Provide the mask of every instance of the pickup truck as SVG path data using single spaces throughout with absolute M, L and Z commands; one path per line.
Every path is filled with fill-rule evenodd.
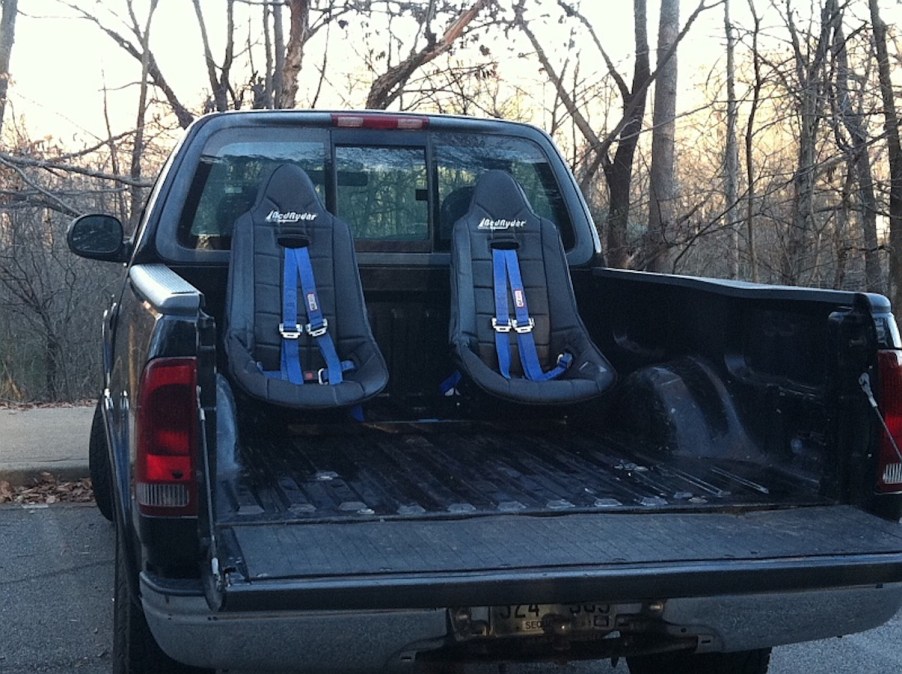
M 902 605 L 902 344 L 888 301 L 880 295 L 606 269 L 595 225 L 576 182 L 550 137 L 535 126 L 498 120 L 378 112 L 250 111 L 207 115 L 192 124 L 161 170 L 133 238 L 112 215 L 83 215 L 72 222 L 67 239 L 75 254 L 125 265 L 124 281 L 102 319 L 103 380 L 89 446 L 97 504 L 117 529 L 113 669 L 118 672 L 169 672 L 185 670 L 427 671 L 469 662 L 625 660 L 632 672 L 766 672 L 772 646 L 864 631 L 888 621 Z M 251 394 L 236 377 L 227 336 L 239 223 L 263 204 L 260 183 L 279 166 L 300 169 L 323 209 L 351 229 L 354 265 L 385 380 L 359 400 L 305 408 Z M 578 400 L 506 397 L 470 381 L 450 337 L 459 324 L 453 229 L 475 204 L 474 186 L 489 171 L 511 177 L 534 217 L 555 227 L 580 326 L 603 358 L 604 387 Z M 315 216 L 272 209 L 263 220 L 304 224 Z M 478 229 L 515 230 L 525 220 L 481 219 Z M 305 391 L 325 391 L 324 367 L 305 374 Z M 308 339 L 301 324 L 282 333 L 286 341 Z

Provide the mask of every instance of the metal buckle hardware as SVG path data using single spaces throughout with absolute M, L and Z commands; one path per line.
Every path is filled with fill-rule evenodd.
M 294 328 L 286 328 L 284 323 L 279 323 L 279 334 L 285 339 L 297 340 L 303 332 L 304 330 L 300 324 L 295 324 Z
M 312 337 L 319 337 L 327 333 L 328 327 L 328 322 L 326 318 L 323 318 L 321 325 L 315 328 L 309 323 L 304 326 L 304 330 Z
M 512 320 L 511 323 L 514 330 L 519 334 L 523 334 L 531 332 L 535 326 L 535 320 L 531 316 L 528 320 L 528 324 L 523 326 L 519 325 L 516 320 Z
M 324 375 L 328 374 L 327 373 L 327 368 L 323 367 L 317 371 L 317 380 L 318 384 L 322 385 L 328 383 Z
M 492 328 L 497 332 L 502 333 L 506 333 L 510 332 L 513 323 L 509 320 L 505 323 L 499 323 L 497 317 L 492 317 L 491 322 Z

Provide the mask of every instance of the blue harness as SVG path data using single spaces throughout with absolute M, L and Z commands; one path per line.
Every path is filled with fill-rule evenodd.
M 282 322 L 278 325 L 282 340 L 280 372 L 266 372 L 268 376 L 277 377 L 302 386 L 305 382 L 335 385 L 343 381 L 343 372 L 354 369 L 354 363 L 349 360 L 340 360 L 332 338 L 328 331 L 328 322 L 323 313 L 307 246 L 293 248 L 285 247 L 282 301 Z M 315 371 L 304 371 L 301 364 L 299 341 L 302 334 L 307 334 L 315 340 L 325 362 L 325 367 Z M 298 284 L 304 297 L 305 310 L 308 322 L 304 325 L 298 323 Z
M 492 248 L 494 286 L 495 316 L 492 320 L 500 374 L 507 379 L 511 379 L 510 367 L 511 363 L 510 334 L 512 330 L 516 335 L 521 364 L 526 378 L 532 381 L 545 381 L 553 379 L 564 373 L 572 363 L 573 357 L 570 353 L 565 352 L 558 356 L 555 366 L 547 372 L 542 369 L 537 352 L 533 332 L 535 320 L 529 316 L 525 290 L 522 280 L 517 252 L 515 248 Z M 508 300 L 508 290 L 514 305 L 514 319 L 511 318 Z

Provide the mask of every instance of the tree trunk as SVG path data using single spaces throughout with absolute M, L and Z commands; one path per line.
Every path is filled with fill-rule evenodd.
M 605 165 L 604 171 L 609 193 L 609 208 L 607 221 L 606 256 L 608 265 L 617 268 L 627 268 L 631 262 L 628 241 L 628 227 L 631 202 L 631 186 L 634 156 L 641 130 L 645 111 L 647 86 L 650 76 L 649 52 L 647 32 L 646 0 L 634 0 L 634 26 L 635 58 L 633 78 L 630 92 L 623 99 L 624 116 L 627 120 L 620 133 L 617 148 L 612 162 Z
M 875 47 L 878 59 L 878 74 L 883 105 L 884 125 L 888 152 L 890 179 L 889 210 L 890 244 L 890 297 L 897 312 L 902 306 L 902 147 L 899 135 L 899 119 L 896 112 L 887 43 L 886 26 L 879 14 L 878 0 L 869 0 L 869 4 Z
M 868 144 L 868 138 L 860 102 L 853 105 L 853 93 L 854 87 L 850 86 L 850 79 L 846 41 L 841 21 L 837 20 L 834 34 L 834 45 L 836 81 L 836 112 L 849 135 L 849 141 L 843 148 L 847 155 L 855 176 L 857 187 L 861 228 L 864 242 L 864 254 L 867 292 L 884 293 L 878 250 L 877 225 L 877 204 Z
M 783 252 L 780 269 L 782 284 L 795 285 L 799 283 L 806 264 L 805 259 L 811 246 L 811 233 L 814 227 L 813 207 L 814 191 L 818 168 L 817 151 L 818 130 L 823 116 L 823 104 L 826 80 L 825 70 L 827 49 L 833 24 L 838 14 L 835 0 L 827 0 L 821 12 L 821 23 L 813 57 L 804 53 L 791 14 L 787 13 L 787 23 L 792 39 L 799 90 L 798 95 L 800 132 L 797 165 L 793 178 L 794 197 L 792 215 L 786 245 Z
M 144 150 L 144 131 L 147 103 L 148 76 L 150 59 L 149 36 L 153 15 L 156 9 L 158 0 L 151 0 L 145 27 L 141 36 L 142 60 L 142 71 L 140 83 L 139 98 L 136 122 L 136 128 L 131 160 L 130 175 L 133 181 L 138 182 L 142 173 L 142 158 Z M 135 183 L 130 189 L 131 198 L 129 224 L 131 233 L 136 231 L 142 209 L 144 197 L 144 190 Z
M 760 31 L 761 20 L 756 11 L 754 0 L 748 0 L 749 9 L 753 19 L 752 42 L 752 53 L 754 77 L 752 88 L 752 97 L 744 136 L 747 190 L 745 219 L 746 239 L 749 261 L 749 277 L 754 283 L 759 281 L 758 265 L 754 221 L 756 190 L 756 184 L 754 162 L 754 148 L 755 120 L 760 102 L 763 79 L 761 71 L 761 60 L 758 50 L 758 38 Z
M 11 54 L 15 35 L 15 25 L 17 14 L 17 0 L 1 0 L 0 5 L 2 9 L 0 13 L 0 132 L 2 132 L 10 75 Z
M 274 66 L 273 49 L 271 27 L 271 23 L 272 11 L 269 4 L 263 5 L 263 21 L 264 41 L 265 63 L 265 71 L 263 83 L 264 89 L 261 103 L 263 108 L 271 110 L 274 106 L 273 90 L 274 76 L 273 72 Z
M 672 235 L 676 210 L 677 184 L 675 173 L 675 122 L 678 70 L 676 52 L 673 48 L 678 38 L 679 14 L 679 0 L 661 0 L 657 53 L 659 59 L 654 99 L 652 147 L 651 153 L 649 218 L 645 249 L 646 268 L 651 271 L 671 271 L 669 259 L 669 239 Z M 668 54 L 672 55 L 661 64 L 660 59 Z
M 296 98 L 298 90 L 298 79 L 302 66 L 304 47 L 308 37 L 310 5 L 308 0 L 289 0 L 290 17 L 289 40 L 281 66 L 280 75 L 281 90 L 278 99 L 278 107 L 284 109 L 293 109 L 296 105 Z
M 739 256 L 739 234 L 737 213 L 738 205 L 739 162 L 737 133 L 738 105 L 735 90 L 735 67 L 734 63 L 735 41 L 734 30 L 730 16 L 730 0 L 724 0 L 724 25 L 726 41 L 726 73 L 727 105 L 726 118 L 727 124 L 725 144 L 724 173 L 725 218 L 728 235 L 729 245 L 728 249 L 730 277 L 735 279 L 740 277 Z

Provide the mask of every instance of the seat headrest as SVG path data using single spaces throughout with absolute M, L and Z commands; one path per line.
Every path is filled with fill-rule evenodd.
M 499 170 L 490 170 L 480 176 L 476 183 L 469 213 L 472 224 L 476 229 L 497 235 L 501 233 L 515 234 L 537 224 L 539 219 L 532 209 L 522 188 L 509 173 Z
M 294 164 L 281 164 L 275 168 L 261 184 L 253 211 L 253 217 L 256 222 L 270 223 L 277 228 L 277 235 L 280 245 L 291 247 L 307 245 L 311 238 L 311 233 L 317 221 L 331 217 L 324 207 L 310 178 L 304 170 Z

